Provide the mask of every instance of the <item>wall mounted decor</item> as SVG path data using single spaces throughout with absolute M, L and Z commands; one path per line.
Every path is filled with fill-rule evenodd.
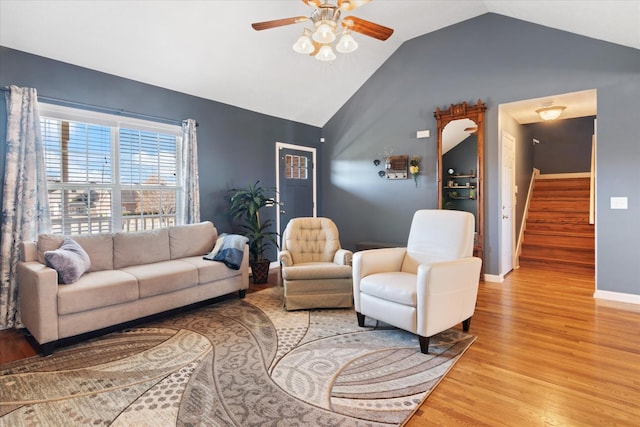
M 398 179 L 408 179 L 408 173 L 409 157 L 406 155 L 400 155 L 396 156 L 391 156 L 387 157 L 386 168 L 386 173 L 387 179 L 397 180 Z

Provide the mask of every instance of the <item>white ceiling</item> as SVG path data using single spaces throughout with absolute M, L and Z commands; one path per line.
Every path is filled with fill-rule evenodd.
M 341 55 L 332 63 L 322 63 L 308 56 L 295 53 L 291 47 L 306 24 L 297 24 L 258 32 L 251 29 L 250 23 L 294 16 L 309 16 L 313 9 L 300 1 L 221 1 L 40 1 L 0 0 L 0 45 L 247 109 L 316 126 L 323 126 L 333 115 L 402 43 L 416 37 L 488 12 L 496 13 L 622 45 L 640 49 L 640 0 L 579 1 L 575 0 L 455 0 L 374 0 L 349 14 L 393 28 L 395 33 L 385 42 L 356 34 L 360 48 L 352 54 Z

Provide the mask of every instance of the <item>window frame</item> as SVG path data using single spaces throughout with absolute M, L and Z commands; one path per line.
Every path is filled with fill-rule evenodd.
M 137 191 L 165 191 L 169 189 L 175 192 L 176 209 L 175 216 L 175 224 L 184 224 L 183 202 L 184 188 L 180 185 L 182 181 L 182 127 L 178 125 L 82 109 L 44 102 L 39 102 L 39 115 L 41 119 L 46 118 L 64 121 L 70 121 L 106 127 L 110 128 L 111 182 L 98 184 L 88 183 L 53 183 L 47 181 L 47 189 L 74 190 L 83 190 L 88 192 L 94 189 L 108 189 L 111 193 L 111 217 L 110 232 L 129 231 L 142 231 L 137 229 L 133 230 L 123 230 L 123 221 L 122 190 L 133 189 Z M 148 132 L 174 136 L 176 140 L 176 151 L 175 155 L 176 167 L 176 181 L 175 186 L 144 184 L 138 184 L 134 185 L 122 183 L 120 169 L 120 129 Z M 155 225 L 150 228 L 159 228 Z M 143 225 L 142 230 L 147 229 Z M 87 233 L 92 234 L 91 229 Z

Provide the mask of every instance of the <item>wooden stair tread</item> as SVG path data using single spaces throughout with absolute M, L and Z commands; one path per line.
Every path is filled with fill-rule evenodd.
M 586 237 L 584 238 L 594 237 L 594 231 L 586 232 L 575 231 L 557 230 L 549 230 L 531 229 L 527 228 L 525 231 L 525 237 L 527 234 L 540 235 L 552 236 L 569 237 Z
M 544 248 L 549 248 L 566 249 L 577 250 L 594 251 L 594 246 L 575 245 L 563 243 L 529 243 L 523 242 L 523 252 L 525 248 L 533 249 Z
M 590 178 L 570 178 L 568 179 L 536 179 L 524 227 L 524 237 L 519 258 L 520 265 L 536 267 L 544 269 L 558 269 L 593 272 L 595 267 L 595 226 L 589 223 L 590 199 Z
M 541 256 L 532 256 L 520 255 L 520 261 L 525 261 L 529 260 L 534 261 L 541 261 L 549 263 L 571 264 L 587 266 L 592 266 L 596 264 L 593 261 L 575 259 L 571 260 L 552 258 Z

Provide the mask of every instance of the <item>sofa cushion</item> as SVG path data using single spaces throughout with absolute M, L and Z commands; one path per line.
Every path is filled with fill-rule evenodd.
M 194 265 L 180 260 L 172 260 L 168 261 L 160 262 L 150 264 L 129 266 L 121 270 L 136 277 L 138 281 L 140 299 L 143 298 L 166 293 L 190 287 L 196 286 L 198 282 L 198 271 Z
M 58 249 L 62 244 L 64 240 L 64 235 L 46 234 L 39 234 L 37 240 L 37 260 L 42 264 L 46 264 L 44 253 L 47 251 L 52 251 Z
M 242 272 L 239 270 L 234 270 L 227 267 L 222 262 L 215 262 L 204 259 L 200 256 L 184 258 L 180 260 L 191 264 L 198 270 L 198 284 L 204 284 L 215 281 L 221 280 L 240 275 Z
M 71 284 L 75 282 L 90 268 L 91 264 L 89 256 L 84 250 L 76 241 L 69 237 L 65 237 L 61 247 L 51 251 L 44 252 L 46 265 L 56 270 L 58 274 L 58 282 L 64 284 Z
M 200 223 L 169 227 L 169 240 L 171 259 L 176 259 L 199 255 L 203 255 L 209 252 L 215 244 L 217 237 L 217 231 L 212 222 L 206 221 Z
M 57 295 L 58 309 L 58 314 L 62 315 L 84 311 L 127 302 L 137 300 L 139 294 L 136 278 L 128 273 L 116 270 L 85 273 L 77 282 L 70 286 L 59 286 Z
M 297 264 L 291 267 L 283 267 L 282 272 L 283 278 L 287 280 L 322 279 L 347 278 L 352 278 L 352 267 L 348 265 L 340 265 L 329 262 L 313 262 L 311 263 L 307 263 Z
M 124 267 L 150 264 L 170 260 L 169 237 L 167 228 L 153 230 L 140 232 L 119 232 L 115 234 L 113 240 L 114 256 L 113 260 L 115 269 L 120 269 Z
M 413 307 L 417 306 L 416 275 L 410 273 L 400 272 L 389 272 L 387 273 L 378 273 L 369 275 L 361 279 L 360 284 L 360 291 L 365 294 L 386 300 Z
M 72 236 L 87 253 L 91 261 L 91 267 L 89 271 L 113 270 L 113 235 L 109 233 L 103 233 L 105 234 L 83 235 Z

